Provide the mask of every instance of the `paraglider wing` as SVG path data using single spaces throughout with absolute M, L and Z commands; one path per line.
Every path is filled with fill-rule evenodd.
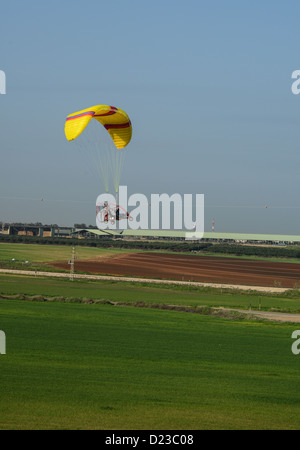
M 96 112 L 91 108 L 74 113 L 68 116 L 65 123 L 65 134 L 68 141 L 70 141 L 76 139 L 82 132 L 86 127 Z
M 106 191 L 109 192 L 109 174 L 117 196 L 125 154 L 123 150 L 130 142 L 132 135 L 132 125 L 127 113 L 119 108 L 107 105 L 96 105 L 80 111 L 75 112 L 67 116 L 65 123 L 65 134 L 68 141 L 75 141 L 75 145 L 81 148 L 88 157 L 93 160 L 93 169 L 101 179 Z M 109 135 L 106 140 L 106 130 Z M 94 120 L 90 123 L 93 118 Z
M 104 126 L 110 135 L 117 149 L 121 149 L 127 146 L 131 139 L 132 133 L 132 127 L 131 122 L 126 112 L 116 107 L 105 105 L 98 105 L 70 114 L 67 118 L 65 124 L 65 134 L 68 141 L 76 139 L 83 131 L 87 126 L 92 118 L 96 119 L 100 123 Z

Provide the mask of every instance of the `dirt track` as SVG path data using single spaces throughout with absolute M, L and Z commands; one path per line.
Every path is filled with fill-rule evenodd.
M 93 274 L 106 274 L 124 276 L 152 278 L 169 280 L 194 281 L 206 283 L 270 287 L 293 288 L 300 285 L 300 264 L 259 261 L 241 259 L 213 257 L 193 255 L 186 255 L 155 253 L 144 253 L 130 253 L 92 261 L 76 260 L 75 265 L 75 271 L 85 272 Z M 71 266 L 63 262 L 56 262 L 51 265 L 57 268 L 69 270 Z

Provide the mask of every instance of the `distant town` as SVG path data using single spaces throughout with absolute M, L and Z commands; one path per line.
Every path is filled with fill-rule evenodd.
M 33 223 L 23 223 L 19 222 L 9 223 L 0 221 L 0 237 L 15 238 L 23 239 L 22 237 L 30 240 L 32 238 L 54 238 L 97 239 L 117 239 L 144 240 L 187 241 L 186 233 L 182 230 L 144 230 L 140 229 L 134 230 L 131 229 L 101 230 L 94 226 L 83 223 L 75 223 L 73 227 L 66 227 L 55 224 L 43 224 L 39 222 Z M 237 244 L 260 245 L 283 246 L 291 246 L 300 245 L 300 235 L 262 234 L 218 232 L 214 231 L 204 232 L 203 238 L 198 241 L 202 243 L 216 243 Z

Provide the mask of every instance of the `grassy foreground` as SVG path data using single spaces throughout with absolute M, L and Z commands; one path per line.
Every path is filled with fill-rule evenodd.
M 6 333 L 7 353 L 0 356 L 0 429 L 130 429 L 298 429 L 300 425 L 300 359 L 291 352 L 293 325 L 240 321 L 234 322 L 224 319 L 177 312 L 94 304 L 90 305 L 58 302 L 44 303 L 0 299 L 0 328 Z
M 90 304 L 75 302 L 79 299 L 103 299 L 117 302 L 198 306 L 219 306 L 248 309 L 250 304 L 254 308 L 292 312 L 300 312 L 300 291 L 290 292 L 283 296 L 202 288 L 158 285 L 151 286 L 140 283 L 91 281 L 0 274 L 0 329 L 6 333 L 6 355 L 0 355 L 0 429 L 86 429 L 123 430 L 272 429 L 298 429 L 300 425 L 300 355 L 296 356 L 291 351 L 292 333 L 299 325 L 246 320 L 231 320 L 223 318 L 175 311 L 114 306 L 97 303 Z M 70 247 L 21 244 L 0 244 L 0 258 L 6 268 L 14 257 L 21 265 L 27 259 L 34 265 L 70 257 Z M 79 257 L 89 259 L 120 250 L 85 248 Z M 31 301 L 1 298 L 7 296 L 38 296 Z M 41 296 L 47 297 L 51 301 L 43 302 Z M 59 301 L 63 296 L 71 302 Z

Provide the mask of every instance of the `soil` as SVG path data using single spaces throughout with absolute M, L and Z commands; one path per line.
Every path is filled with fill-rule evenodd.
M 208 256 L 151 253 L 144 252 L 142 253 L 131 253 L 93 260 L 75 260 L 75 272 L 83 272 L 93 274 L 100 274 L 160 279 L 165 280 L 196 281 L 206 283 L 240 285 L 289 288 L 300 288 L 300 264 L 262 261 Z M 69 270 L 71 266 L 66 262 L 60 262 L 51 263 L 54 268 Z

